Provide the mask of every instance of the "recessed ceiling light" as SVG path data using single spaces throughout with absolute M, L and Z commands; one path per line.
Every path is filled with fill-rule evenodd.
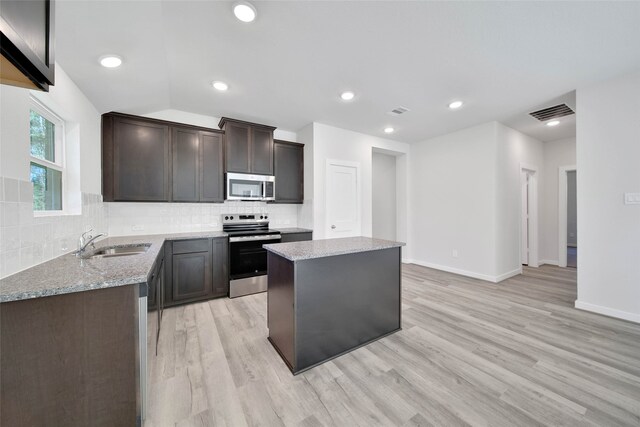
M 560 121 L 558 120 L 552 120 L 546 123 L 546 125 L 550 127 L 552 127 L 556 126 L 560 124 Z
M 384 127 L 384 132 L 388 134 L 392 133 L 396 130 L 392 127 L 386 127 L 385 129 Z
M 460 108 L 463 104 L 463 102 L 461 101 L 454 101 L 450 103 L 448 107 L 451 109 L 456 109 Z
M 119 67 L 122 63 L 122 58 L 116 55 L 105 55 L 101 57 L 100 58 L 100 63 L 103 67 L 110 68 L 115 68 Z
M 342 100 L 347 101 L 354 100 L 352 99 L 356 96 L 355 95 L 353 92 L 349 91 L 344 91 L 340 96 Z
M 214 88 L 219 91 L 225 91 L 228 89 L 228 85 L 224 82 L 220 81 L 214 81 L 212 84 L 213 88 Z
M 236 18 L 243 22 L 250 22 L 254 21 L 257 15 L 255 7 L 251 4 L 245 1 L 236 3 L 233 7 L 233 11 Z

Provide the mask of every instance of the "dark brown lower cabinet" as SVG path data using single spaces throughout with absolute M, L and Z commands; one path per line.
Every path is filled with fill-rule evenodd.
M 228 250 L 228 238 L 215 239 L 195 239 L 174 241 L 165 243 L 165 277 L 164 306 L 169 306 L 205 300 L 217 297 L 227 296 L 228 292 L 227 256 Z
M 140 286 L 136 284 L 11 302 L 1 304 L 0 313 L 0 406 L 0 426 L 136 426 L 139 421 L 141 399 L 138 383 L 138 310 Z
M 228 296 L 229 289 L 228 268 L 228 239 L 212 239 L 212 269 L 213 273 L 212 277 L 213 287 L 213 297 L 224 297 Z

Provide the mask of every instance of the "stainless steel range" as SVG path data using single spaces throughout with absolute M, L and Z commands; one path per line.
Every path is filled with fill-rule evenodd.
M 222 218 L 223 230 L 229 234 L 229 264 L 230 286 L 229 294 L 230 298 L 267 291 L 267 251 L 261 247 L 265 244 L 279 243 L 282 238 L 278 231 L 269 229 L 268 214 L 223 214 Z

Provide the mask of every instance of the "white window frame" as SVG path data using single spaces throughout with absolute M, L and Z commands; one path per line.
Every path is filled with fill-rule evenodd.
M 34 97 L 30 96 L 30 110 L 37 113 L 54 124 L 55 128 L 54 155 L 54 162 L 39 158 L 31 155 L 31 145 L 29 145 L 30 152 L 29 169 L 32 162 L 61 172 L 61 196 L 62 210 L 33 210 L 34 216 L 48 216 L 63 215 L 67 213 L 67 196 L 65 138 L 65 124 L 64 120 Z

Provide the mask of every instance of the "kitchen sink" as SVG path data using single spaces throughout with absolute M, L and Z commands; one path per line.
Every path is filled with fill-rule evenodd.
M 151 244 L 136 244 L 138 245 L 119 246 L 115 246 L 100 248 L 89 257 L 91 258 L 104 258 L 136 255 L 147 252 Z

